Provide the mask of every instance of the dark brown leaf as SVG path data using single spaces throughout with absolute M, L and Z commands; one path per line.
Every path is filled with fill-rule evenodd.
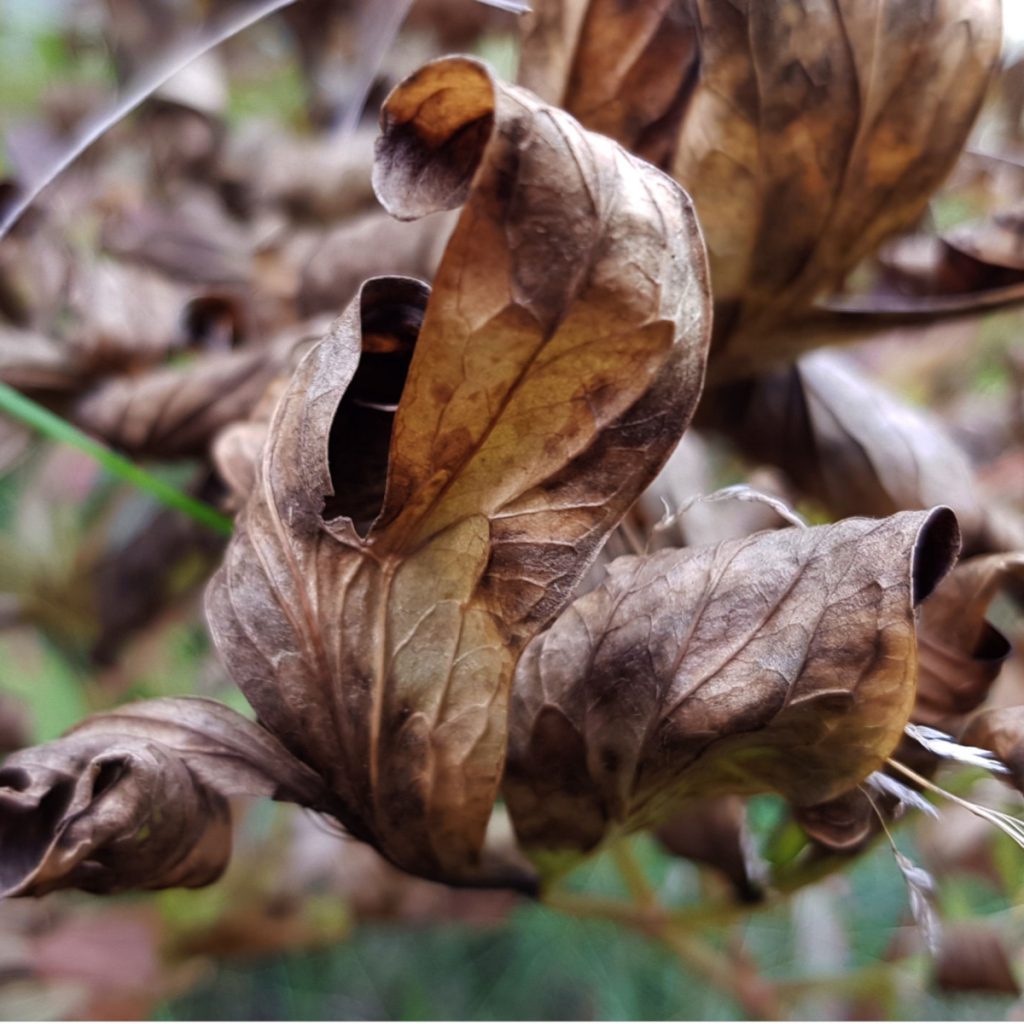
M 757 854 L 747 824 L 745 802 L 739 797 L 728 796 L 691 801 L 655 833 L 662 845 L 673 854 L 708 866 L 724 875 L 734 888 L 737 898 L 744 902 L 756 902 L 763 898 L 766 869 Z
M 913 716 L 914 721 L 955 734 L 960 732 L 965 716 L 984 703 L 1010 651 L 1008 639 L 985 618 L 991 603 L 1002 588 L 1013 579 L 1024 581 L 1024 553 L 976 557 L 962 562 L 939 586 L 923 607 L 919 629 L 919 654 L 920 660 L 917 702 Z
M 940 991 L 952 993 L 976 992 L 1018 997 L 1022 994 L 1006 947 L 998 932 L 992 927 L 983 923 L 959 922 L 944 929 L 939 953 L 935 964 L 934 981 Z
M 230 817 L 226 797 L 240 795 L 272 796 L 328 811 L 332 804 L 317 775 L 291 757 L 268 732 L 215 702 L 193 697 L 143 702 L 89 718 L 60 739 L 7 757 L 0 772 L 0 895 L 35 896 L 69 886 L 102 893 L 136 887 L 201 886 L 218 878 L 230 856 Z
M 744 376 L 804 347 L 822 344 L 822 334 L 808 331 L 794 337 L 772 330 L 839 286 L 847 272 L 895 231 L 912 225 L 955 163 L 981 105 L 999 56 L 1001 13 L 1000 0 L 940 0 L 925 5 L 916 0 L 694 0 L 689 4 L 622 4 L 607 0 L 540 0 L 534 34 L 527 39 L 521 75 L 589 126 L 642 149 L 656 139 L 652 153 L 694 196 L 709 248 L 716 306 L 715 344 L 709 369 L 712 380 Z M 699 21 L 700 80 L 694 89 L 688 76 L 693 65 L 691 17 Z
M 526 93 L 501 86 L 477 62 L 457 57 L 426 66 L 397 89 L 385 105 L 375 182 L 386 208 L 405 219 L 465 204 L 427 304 L 423 287 L 397 278 L 371 281 L 323 343 L 303 361 L 271 424 L 257 483 L 224 564 L 208 591 L 208 615 L 223 658 L 269 728 L 326 778 L 344 807 L 344 824 L 410 872 L 464 882 L 495 875 L 480 855 L 505 759 L 507 697 L 515 660 L 523 644 L 564 605 L 610 531 L 659 468 L 684 429 L 699 393 L 708 337 L 708 291 L 699 232 L 688 200 L 670 180 Z M 342 462 L 360 442 L 338 430 L 338 410 L 361 368 L 360 355 L 376 322 L 391 323 L 419 307 L 425 317 L 394 424 L 383 507 L 365 537 L 347 515 L 325 521 L 324 511 L 352 513 Z
M 853 519 L 828 527 L 774 531 L 708 548 L 664 552 L 614 562 L 605 585 L 580 599 L 527 648 L 517 668 L 510 717 L 510 748 L 504 793 L 520 840 L 544 868 L 556 870 L 602 841 L 611 829 L 634 829 L 659 824 L 687 797 L 778 791 L 797 807 L 815 806 L 844 793 L 880 767 L 898 743 L 913 703 L 916 668 L 914 609 L 951 567 L 958 545 L 956 522 L 947 508 L 902 514 L 880 521 Z
M 707 422 L 730 437 L 748 457 L 780 467 L 805 494 L 823 503 L 835 515 L 890 515 L 898 511 L 947 504 L 957 513 L 967 553 L 987 549 L 989 513 L 983 506 L 969 462 L 946 433 L 940 422 L 927 412 L 904 405 L 857 372 L 854 366 L 837 354 L 824 352 L 805 356 L 796 365 L 709 392 L 700 412 Z

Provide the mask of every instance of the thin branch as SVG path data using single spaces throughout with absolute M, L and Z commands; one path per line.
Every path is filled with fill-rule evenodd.
M 271 14 L 298 1 L 294 0 L 265 0 L 255 5 L 245 5 L 241 12 L 236 11 L 197 37 L 187 39 L 172 47 L 169 53 L 149 68 L 128 87 L 125 94 L 113 107 L 87 122 L 71 146 L 55 159 L 6 212 L 0 220 L 0 240 L 4 237 L 44 190 L 109 130 L 137 108 L 155 92 L 196 59 Z

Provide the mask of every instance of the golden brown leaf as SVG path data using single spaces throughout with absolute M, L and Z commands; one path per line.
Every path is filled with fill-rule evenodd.
M 611 829 L 634 829 L 659 823 L 687 797 L 777 791 L 798 807 L 819 804 L 848 790 L 881 766 L 898 742 L 913 704 L 915 678 L 914 605 L 928 594 L 951 566 L 958 544 L 955 519 L 947 508 L 902 514 L 881 521 L 853 519 L 828 527 L 775 531 L 711 547 L 663 552 L 613 563 L 606 584 L 577 601 L 527 648 L 517 668 L 510 714 L 510 746 L 504 793 L 521 842 L 542 861 L 594 848 Z
M 215 880 L 227 864 L 231 843 L 227 796 L 258 795 L 296 801 L 329 812 L 332 804 L 316 774 L 290 756 L 271 734 L 216 702 L 192 697 L 143 702 L 89 718 L 58 740 L 11 755 L 0 770 L 0 896 L 37 896 L 67 886 L 103 893 L 134 887 L 200 886 Z
M 765 334 L 840 284 L 846 273 L 895 231 L 913 224 L 956 161 L 978 112 L 1000 52 L 1001 0 L 834 0 L 693 0 L 689 3 L 622 4 L 604 0 L 538 0 L 534 34 L 527 39 L 521 77 L 557 99 L 586 126 L 605 131 L 628 146 L 650 146 L 645 134 L 658 140 L 651 153 L 693 194 L 708 242 L 716 306 L 715 344 L 708 373 L 712 378 L 741 377 L 780 358 L 778 344 L 794 344 L 784 331 L 770 338 Z M 687 76 L 694 62 L 686 24 L 695 15 L 699 24 L 701 78 L 692 93 Z M 821 333 L 803 332 L 797 340 L 806 347 L 821 343 Z
M 520 81 L 526 87 L 573 114 L 587 129 L 604 134 L 658 166 L 664 166 L 674 153 L 680 126 L 697 80 L 699 66 L 697 10 L 691 0 L 649 0 L 643 3 L 623 3 L 619 0 L 542 0 L 524 20 Z
M 422 286 L 398 278 L 371 281 L 322 344 L 304 359 L 271 424 L 257 483 L 222 568 L 208 591 L 208 615 L 221 654 L 265 724 L 327 779 L 350 830 L 414 873 L 465 881 L 488 874 L 480 852 L 505 759 L 507 698 L 513 666 L 522 645 L 564 605 L 610 531 L 657 471 L 683 431 L 699 394 L 708 338 L 708 291 L 702 247 L 691 205 L 670 180 L 526 93 L 499 85 L 474 60 L 455 58 L 428 65 L 396 89 L 385 106 L 374 182 L 388 210 L 406 219 L 465 203 L 428 302 Z M 360 442 L 340 430 L 337 412 L 358 371 L 367 336 L 419 306 L 425 316 L 394 423 L 383 507 L 364 537 L 357 529 L 340 459 Z

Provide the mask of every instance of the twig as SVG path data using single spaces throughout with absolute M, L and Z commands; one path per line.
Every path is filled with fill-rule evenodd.
M 57 158 L 7 211 L 0 220 L 0 240 L 4 237 L 41 193 L 112 127 L 136 109 L 157 90 L 196 59 L 276 11 L 292 4 L 297 0 L 266 0 L 254 6 L 248 5 L 240 12 L 234 12 L 199 38 L 185 40 L 177 45 L 142 76 L 130 85 L 125 96 L 110 108 L 88 122 L 70 147 Z

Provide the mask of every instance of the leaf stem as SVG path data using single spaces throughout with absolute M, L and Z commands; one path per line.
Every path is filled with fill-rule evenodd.
M 165 505 L 182 512 L 198 522 L 223 535 L 231 535 L 232 521 L 212 507 L 186 494 L 169 484 L 157 478 L 5 383 L 0 382 L 0 411 L 22 422 L 51 440 L 71 446 L 95 459 L 108 472 L 149 494 Z

